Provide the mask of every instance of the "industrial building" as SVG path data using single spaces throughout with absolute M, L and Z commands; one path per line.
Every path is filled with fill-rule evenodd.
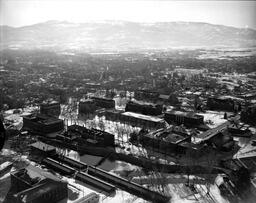
M 11 173 L 11 185 L 13 193 L 13 198 L 15 203 L 25 203 L 23 202 L 32 203 L 57 202 L 64 199 L 68 197 L 68 193 L 67 182 L 63 181 L 56 176 L 37 167 L 32 166 L 28 166 L 28 167 Z
M 151 115 L 156 116 L 162 114 L 162 105 L 158 105 L 152 104 L 141 103 L 130 101 L 126 104 L 125 111 L 139 113 L 146 115 Z
M 26 130 L 27 130 L 33 133 L 37 133 L 41 135 L 44 135 L 56 132 L 62 131 L 64 128 L 64 124 L 63 120 L 51 117 L 42 114 L 38 114 L 36 115 L 32 115 L 24 116 L 23 119 L 23 129 Z
M 61 112 L 61 110 L 60 103 L 56 101 L 47 101 L 43 102 L 40 106 L 40 113 L 45 115 L 54 117 L 58 118 Z
M 184 124 L 186 126 L 199 126 L 204 124 L 204 117 L 201 115 L 195 114 L 194 112 L 190 112 L 178 111 L 174 110 L 172 111 L 166 112 L 164 117 L 165 121 L 169 123 Z

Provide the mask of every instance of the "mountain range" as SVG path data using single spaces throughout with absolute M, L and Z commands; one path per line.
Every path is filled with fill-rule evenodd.
M 47 22 L 26 26 L 16 28 L 8 26 L 0 26 L 1 38 L 0 46 L 4 49 L 6 48 L 21 49 L 33 49 L 37 48 L 46 49 L 54 49 L 61 50 L 74 49 L 91 51 L 95 50 L 110 51 L 145 50 L 155 49 L 156 50 L 165 50 L 175 48 L 203 48 L 226 47 L 236 47 L 243 48 L 256 46 L 256 30 L 247 28 L 238 28 L 220 25 L 215 25 L 206 23 L 192 22 L 167 22 L 143 23 L 120 21 L 89 22 L 87 23 L 72 23 L 64 21 L 47 21 Z

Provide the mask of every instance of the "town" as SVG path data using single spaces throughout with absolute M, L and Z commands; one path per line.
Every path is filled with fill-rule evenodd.
M 101 53 L 59 52 L 39 50 L 6 50 L 1 53 L 0 76 L 0 99 L 1 119 L 4 125 L 2 131 L 6 141 L 0 156 L 1 190 L 0 196 L 4 202 L 47 202 L 167 202 L 177 199 L 194 202 L 251 202 L 255 199 L 256 181 L 255 173 L 256 147 L 256 61 L 255 55 L 247 56 L 214 58 L 203 56 L 207 50 L 172 50 L 164 52 L 139 52 Z

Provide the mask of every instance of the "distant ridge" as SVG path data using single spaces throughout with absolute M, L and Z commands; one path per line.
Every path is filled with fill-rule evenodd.
M 228 26 L 216 25 L 200 22 L 168 22 L 142 23 L 122 21 L 106 21 L 98 22 L 76 23 L 72 23 L 65 21 L 48 21 L 46 22 L 15 28 L 7 26 L 0 26 L 1 34 L 1 40 L 0 44 L 2 48 L 31 49 L 37 48 L 54 49 L 60 50 L 67 49 L 118 51 L 158 49 L 157 50 L 176 48 L 203 48 L 228 47 L 243 48 L 256 46 L 256 30 L 249 28 L 236 28 Z

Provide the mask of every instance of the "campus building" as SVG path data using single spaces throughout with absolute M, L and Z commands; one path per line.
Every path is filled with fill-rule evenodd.
M 26 130 L 27 130 L 33 133 L 37 133 L 41 135 L 43 135 L 61 131 L 64 129 L 64 124 L 63 120 L 56 118 L 50 117 L 42 114 L 38 114 L 36 115 L 32 115 L 24 116 L 23 119 L 23 129 Z
M 40 106 L 40 113 L 45 115 L 54 117 L 58 118 L 61 112 L 61 110 L 60 103 L 55 101 L 45 101 L 47 102 L 43 102 Z
M 186 126 L 199 126 L 204 124 L 204 117 L 201 115 L 195 114 L 194 112 L 190 112 L 178 111 L 173 110 L 173 111 L 166 112 L 164 118 L 166 122 L 171 123 L 180 124 L 184 124 Z
M 140 113 L 146 115 L 152 115 L 154 116 L 162 114 L 162 105 L 158 105 L 150 104 L 141 103 L 129 101 L 126 105 L 125 111 L 131 112 Z
M 27 167 L 11 173 L 11 187 L 13 194 L 13 202 L 18 203 L 25 203 L 23 202 L 32 203 L 57 202 L 64 199 L 68 197 L 68 191 L 67 182 L 60 179 L 56 176 L 37 167 L 31 166 Z
M 90 98 L 95 102 L 96 106 L 96 107 L 109 109 L 110 108 L 115 108 L 115 101 L 112 99 L 107 98 L 95 97 Z
M 95 104 L 94 100 L 90 99 L 85 99 L 87 100 L 83 100 L 79 102 L 79 108 L 78 106 L 79 114 L 93 114 L 96 110 L 96 102 Z
M 115 142 L 115 140 L 114 135 L 97 129 L 89 129 L 85 127 L 77 125 L 72 125 L 68 127 L 68 132 L 63 136 L 70 137 L 76 135 L 76 136 L 81 142 L 79 143 L 86 142 L 89 144 L 97 146 L 114 146 Z

